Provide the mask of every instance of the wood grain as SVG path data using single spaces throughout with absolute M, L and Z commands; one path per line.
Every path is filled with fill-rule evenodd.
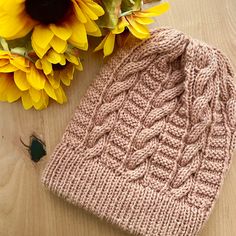
M 71 87 L 67 89 L 69 101 L 66 105 L 61 106 L 54 103 L 46 110 L 40 112 L 32 110 L 24 111 L 19 103 L 12 104 L 0 103 L 0 229 L 0 236 L 62 236 L 66 235 L 73 236 L 127 236 L 130 235 L 105 222 L 99 220 L 88 213 L 65 202 L 44 189 L 40 182 L 40 174 L 55 146 L 59 141 L 66 126 L 81 98 L 98 71 L 102 63 L 102 55 L 89 53 L 83 56 L 85 71 L 76 76 Z M 181 30 L 194 37 L 205 41 L 219 48 L 227 54 L 236 71 L 236 0 L 197 0 L 170 0 L 171 10 L 164 15 L 156 19 L 156 26 L 170 26 Z M 235 222 L 236 214 L 236 162 L 234 159 L 218 200 L 211 216 L 199 236 L 236 236 Z M 48 156 L 36 164 L 31 161 L 27 151 L 21 143 L 20 137 L 25 143 L 29 143 L 29 138 L 32 133 L 36 134 L 46 142 Z

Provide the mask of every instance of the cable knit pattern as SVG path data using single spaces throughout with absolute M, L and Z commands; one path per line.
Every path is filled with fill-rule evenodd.
M 57 146 L 42 176 L 43 183 L 51 190 L 76 205 L 80 206 L 134 234 L 152 236 L 156 235 L 165 236 L 188 236 L 197 234 L 208 217 L 216 200 L 226 172 L 228 170 L 236 140 L 235 127 L 236 92 L 233 80 L 234 74 L 228 59 L 217 49 L 185 35 L 179 31 L 167 28 L 162 28 L 152 32 L 151 37 L 143 42 L 133 41 L 126 48 L 122 49 L 106 63 L 77 108 L 73 118 L 67 127 L 61 142 Z

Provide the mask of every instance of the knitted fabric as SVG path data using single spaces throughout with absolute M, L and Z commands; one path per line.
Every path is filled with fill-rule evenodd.
M 134 43 L 119 51 L 103 68 L 76 109 L 74 117 L 68 125 L 61 141 L 57 146 L 43 174 L 42 181 L 51 190 L 72 203 L 84 208 L 132 233 L 140 235 L 154 236 L 196 235 L 209 216 L 223 182 L 224 175 L 229 166 L 234 145 L 236 92 L 233 82 L 233 73 L 228 59 L 217 49 L 197 40 L 191 38 L 176 30 L 167 28 L 162 28 L 152 32 L 151 37 L 144 42 Z

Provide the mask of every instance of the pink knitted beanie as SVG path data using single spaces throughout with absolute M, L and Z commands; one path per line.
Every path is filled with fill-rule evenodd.
M 236 91 L 233 82 L 233 73 L 228 59 L 217 49 L 197 40 L 193 39 L 174 29 L 163 28 L 152 32 L 151 38 L 144 42 L 134 43 L 126 48 L 121 50 L 107 63 L 82 100 L 66 130 L 61 141 L 57 146 L 43 174 L 42 181 L 51 190 L 72 203 L 84 208 L 132 233 L 140 235 L 155 236 L 196 235 L 208 217 L 213 207 L 222 184 L 225 173 L 228 169 L 234 144 Z

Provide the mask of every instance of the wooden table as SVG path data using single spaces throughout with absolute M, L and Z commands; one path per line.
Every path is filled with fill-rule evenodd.
M 69 100 L 67 104 L 62 106 L 52 103 L 49 108 L 43 111 L 25 111 L 19 103 L 12 104 L 0 103 L 0 229 L 0 236 L 102 236 L 127 236 L 128 234 L 104 222 L 84 211 L 71 205 L 47 191 L 40 183 L 40 174 L 55 146 L 59 141 L 65 128 L 81 98 L 98 71 L 102 62 L 102 55 L 89 53 L 84 58 L 84 71 L 76 76 L 71 87 L 66 90 Z M 230 0 L 174 0 L 169 0 L 172 6 L 170 11 L 157 19 L 156 26 L 170 26 L 181 30 L 192 36 L 205 41 L 223 50 L 230 58 L 236 71 L 236 0 Z M 236 236 L 236 161 L 234 160 L 221 192 L 220 197 L 210 218 L 200 235 L 205 236 Z M 32 162 L 25 147 L 21 144 L 20 139 L 29 144 L 29 136 L 36 133 L 46 144 L 48 156 L 43 158 L 37 163 Z

